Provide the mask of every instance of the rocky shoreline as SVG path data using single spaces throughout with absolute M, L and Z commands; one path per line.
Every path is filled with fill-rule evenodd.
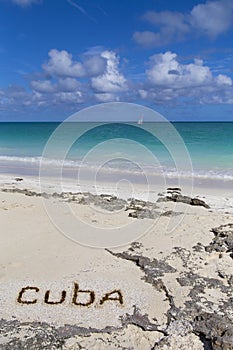
M 30 197 L 40 197 L 46 199 L 58 199 L 70 203 L 74 203 L 84 205 L 93 205 L 109 212 L 119 211 L 123 209 L 129 212 L 128 216 L 133 218 L 142 219 L 154 219 L 159 216 L 172 216 L 182 214 L 171 210 L 161 212 L 155 209 L 160 209 L 157 203 L 166 202 L 174 202 L 187 204 L 193 206 L 201 206 L 210 210 L 210 206 L 202 200 L 198 198 L 194 198 L 182 195 L 181 193 L 181 189 L 173 188 L 168 188 L 167 193 L 161 194 L 156 203 L 132 198 L 125 200 L 109 194 L 102 194 L 98 195 L 87 192 L 65 192 L 59 193 L 55 192 L 51 193 L 42 192 L 37 192 L 26 189 L 12 188 L 4 188 L 0 191 L 7 193 L 16 193 L 23 194 Z
M 135 304 L 130 312 L 123 312 L 119 319 L 119 326 L 107 326 L 103 328 L 84 326 L 72 323 L 60 326 L 46 322 L 27 322 L 17 319 L 14 315 L 11 319 L 1 318 L 0 323 L 0 349 L 4 350 L 21 349 L 51 349 L 71 350 L 80 349 L 118 349 L 185 350 L 233 350 L 233 279 L 232 270 L 233 248 L 233 225 L 228 216 L 221 214 L 217 222 L 224 222 L 217 226 L 207 226 L 202 230 L 210 236 L 199 235 L 192 237 L 192 245 L 178 244 L 181 240 L 176 235 L 170 249 L 159 252 L 153 242 L 146 239 L 131 243 L 127 249 L 104 249 L 105 256 L 126 269 L 132 268 L 141 272 L 141 278 L 138 282 L 138 288 L 144 284 L 149 285 L 154 292 L 162 294 L 164 302 L 167 306 L 165 314 L 166 322 L 160 323 L 155 315 L 152 319 L 139 305 Z M 181 203 L 186 206 L 200 207 L 201 213 L 190 215 L 192 220 L 190 225 L 195 225 L 196 220 L 200 221 L 199 226 L 195 226 L 193 230 L 195 235 L 202 227 L 208 212 L 214 222 L 215 218 L 208 203 L 196 197 L 192 198 L 182 194 L 180 188 L 168 188 L 166 193 L 160 194 L 157 202 L 150 202 L 132 198 L 125 200 L 109 194 L 94 195 L 89 192 L 40 193 L 32 190 L 16 188 L 2 188 L 1 192 L 8 195 L 20 194 L 32 198 L 40 198 L 65 201 L 84 206 L 92 205 L 109 212 L 124 210 L 130 218 L 141 220 L 152 220 L 160 215 L 165 218 L 175 215 L 179 216 L 183 212 L 159 208 L 160 203 L 173 202 Z M 185 225 L 182 232 L 189 243 L 191 235 Z M 156 309 L 156 305 L 150 305 L 152 310 Z

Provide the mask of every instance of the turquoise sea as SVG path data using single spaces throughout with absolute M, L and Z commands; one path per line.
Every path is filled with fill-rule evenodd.
M 151 173 L 163 173 L 170 177 L 175 176 L 178 162 L 180 175 L 186 177 L 191 176 L 190 167 L 186 165 L 187 159 L 182 159 L 183 154 L 174 140 L 174 148 L 171 142 L 173 136 L 168 134 L 162 123 L 144 123 L 143 128 L 136 124 L 116 123 L 63 123 L 63 131 L 58 136 L 52 148 L 46 154 L 44 160 L 48 164 L 48 168 L 60 164 L 60 158 L 63 158 L 63 167 L 72 168 L 76 170 L 81 166 L 93 168 L 101 167 L 107 172 L 139 172 L 145 169 Z M 173 124 L 184 143 L 191 160 L 193 176 L 199 178 L 207 178 L 229 180 L 233 180 L 233 122 L 178 122 Z M 38 173 L 43 150 L 49 138 L 60 123 L 25 122 L 19 123 L 2 123 L 0 125 L 0 169 L 2 173 L 34 175 Z M 163 143 L 149 132 L 157 129 L 164 130 Z M 171 148 L 175 150 L 175 154 L 171 154 Z M 74 136 L 75 142 L 69 142 Z M 76 134 L 81 135 L 77 140 Z M 167 150 L 167 142 L 170 145 Z

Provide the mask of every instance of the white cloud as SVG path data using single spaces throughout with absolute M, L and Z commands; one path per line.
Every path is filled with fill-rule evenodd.
M 33 78 L 30 84 L 33 92 L 31 100 L 39 106 L 47 106 L 50 104 L 56 105 L 61 103 L 70 104 L 75 104 L 82 103 L 88 99 L 94 99 L 100 102 L 119 101 L 121 94 L 127 91 L 127 80 L 119 70 L 120 59 L 115 52 L 106 50 L 99 52 L 95 51 L 92 55 L 89 51 L 82 55 L 82 62 L 78 62 L 74 60 L 71 54 L 64 50 L 60 51 L 55 49 L 49 50 L 49 61 L 42 65 L 43 73 L 38 75 L 38 79 Z M 45 80 L 41 79 L 41 76 L 48 76 Z
M 187 23 L 186 16 L 183 14 L 178 12 L 166 11 L 159 12 L 149 11 L 144 14 L 143 19 L 153 24 L 158 25 L 167 26 L 171 27 L 173 31 L 183 32 L 187 32 L 189 31 L 189 27 Z
M 31 83 L 31 87 L 32 87 L 34 91 L 41 93 L 51 93 L 60 91 L 61 92 L 72 92 L 77 91 L 80 89 L 81 85 L 76 79 L 72 78 L 60 78 L 55 82 L 53 84 L 51 80 L 33 80 Z
M 157 12 L 153 11 L 146 12 L 142 18 L 145 21 L 156 27 L 156 31 L 136 31 L 133 35 L 133 39 L 140 45 L 146 47 L 163 46 L 174 41 L 184 40 L 190 37 L 191 33 L 193 36 L 200 35 L 204 35 L 212 39 L 213 39 L 229 30 L 233 25 L 233 4 L 232 0 L 219 0 L 215 1 L 208 1 L 203 4 L 199 4 L 193 7 L 190 13 L 183 13 L 168 11 Z
M 180 62 L 177 54 L 169 51 L 152 55 L 141 69 L 135 76 L 131 74 L 132 80 L 130 81 L 120 72 L 120 58 L 115 52 L 106 50 L 94 55 L 81 54 L 82 60 L 81 66 L 86 75 L 77 78 L 79 67 L 68 52 L 55 50 L 56 59 L 48 62 L 45 66 L 46 70 L 33 74 L 29 77 L 31 90 L 18 86 L 11 86 L 6 89 L 0 89 L 0 110 L 5 111 L 34 110 L 48 108 L 58 108 L 62 105 L 69 111 L 84 103 L 88 104 L 94 101 L 100 102 L 121 101 L 139 102 L 143 100 L 147 103 L 164 105 L 177 103 L 204 104 L 233 104 L 233 83 L 231 77 L 224 74 L 218 74 L 200 59 L 195 59 L 191 62 Z
M 80 62 L 74 61 L 73 62 L 72 56 L 71 54 L 64 50 L 60 51 L 55 49 L 51 49 L 48 54 L 50 58 L 49 61 L 42 66 L 44 70 L 48 73 L 52 75 L 60 76 L 77 77 L 81 77 L 85 75 L 85 71 L 82 64 Z
M 163 54 L 159 54 L 155 55 L 150 58 L 150 68 L 146 72 L 149 81 L 153 84 L 161 86 L 165 86 L 173 88 L 180 88 L 182 87 L 193 86 L 191 87 L 207 84 L 213 79 L 212 74 L 208 66 L 203 66 L 203 62 L 197 59 L 192 63 L 184 65 L 180 64 L 177 60 L 177 56 L 175 53 L 167 52 Z
M 83 99 L 82 92 L 78 91 L 74 92 L 60 92 L 55 94 L 54 97 L 54 102 L 57 103 L 73 103 L 78 104 L 83 102 Z
M 30 93 L 26 92 L 26 91 L 22 86 L 14 85 L 10 85 L 8 88 L 0 90 L 0 109 L 1 111 L 5 111 L 9 110 L 12 112 L 16 111 L 22 107 L 31 104 L 32 97 Z
M 42 74 L 38 74 L 38 79 L 35 79 L 36 75 L 35 75 L 30 84 L 33 91 L 33 101 L 40 106 L 45 106 L 51 103 L 55 105 L 61 103 L 72 104 L 83 103 L 88 85 L 90 86 L 93 82 L 92 79 L 97 78 L 97 80 L 93 83 L 96 84 L 95 91 L 92 95 L 98 101 L 102 101 L 119 100 L 115 93 L 123 89 L 123 85 L 125 80 L 118 70 L 119 59 L 114 52 L 106 51 L 92 53 L 89 51 L 82 55 L 83 60 L 80 62 L 75 61 L 70 53 L 64 50 L 60 51 L 55 49 L 49 50 L 49 60 L 42 65 L 43 70 Z M 41 76 L 47 76 L 47 78 L 42 81 Z M 105 86 L 100 88 L 101 83 Z M 90 89 L 89 96 L 92 94 Z M 112 90 L 111 94 L 108 90 Z
M 76 79 L 67 77 L 68 78 L 59 78 L 55 83 L 50 80 L 46 80 L 42 81 L 40 80 L 31 82 L 31 86 L 33 90 L 33 96 L 34 100 L 39 106 L 43 106 L 48 105 L 51 103 L 56 105 L 62 103 L 74 104 L 83 102 L 83 97 L 82 86 Z
M 126 80 L 124 76 L 119 71 L 119 58 L 114 51 L 105 51 L 100 56 L 106 60 L 106 67 L 104 72 L 102 75 L 95 77 L 91 79 L 91 85 L 93 89 L 97 92 L 106 93 L 116 93 L 121 92 L 127 90 Z
M 20 6 L 25 7 L 30 5 L 34 3 L 40 3 L 40 0 L 12 0 L 12 2 Z
M 97 101 L 105 103 L 103 102 L 117 102 L 119 101 L 119 97 L 112 93 L 97 93 L 94 95 Z
M 156 26 L 160 27 L 160 30 L 158 32 L 146 31 L 140 32 L 138 31 L 134 33 L 133 37 L 136 42 L 145 47 L 157 46 L 161 46 L 166 44 L 174 40 L 182 40 L 185 34 L 189 32 L 190 29 L 184 14 L 176 12 L 166 11 L 161 12 L 147 11 L 143 17 L 144 20 Z
M 82 62 L 74 61 L 72 55 L 64 49 L 60 51 L 56 49 L 51 49 L 48 54 L 50 59 L 45 64 L 41 65 L 45 72 L 53 76 L 64 77 L 78 78 L 88 76 L 95 76 L 103 73 L 105 68 L 106 62 L 102 56 L 98 55 L 84 55 L 84 61 Z
M 54 92 L 55 88 L 52 84 L 50 80 L 46 80 L 42 81 L 38 80 L 39 81 L 32 81 L 31 84 L 32 87 L 35 91 L 45 93 L 49 93 Z
M 204 4 L 199 4 L 193 7 L 191 14 L 190 22 L 193 27 L 201 31 L 209 37 L 214 38 L 230 29 L 233 24 L 233 4 L 232 0 L 221 0 L 219 1 L 209 1 Z
M 58 81 L 58 89 L 62 91 L 67 92 L 78 91 L 76 90 L 80 89 L 80 84 L 77 80 L 77 79 L 66 77 L 68 78 L 60 78 Z
M 224 85 L 228 86 L 232 86 L 232 79 L 229 77 L 225 75 L 221 74 L 219 74 L 216 79 L 217 84 L 221 86 Z
M 83 102 L 84 100 L 83 92 L 78 90 L 70 92 L 66 91 L 56 91 L 54 87 L 53 92 L 46 93 L 45 91 L 41 91 L 41 92 L 34 90 L 33 90 L 32 94 L 26 96 L 23 100 L 24 105 L 27 106 L 49 107 L 54 106 L 59 106 L 60 104 L 73 105 L 77 105 Z M 12 103 L 14 102 L 15 103 L 17 101 L 12 101 Z M 57 85 L 56 89 L 58 89 Z
M 85 58 L 83 65 L 87 76 L 94 76 L 99 75 L 103 73 L 106 66 L 106 60 L 99 54 L 100 55 L 96 55 L 90 56 L 90 55 L 86 57 Z
M 216 101 L 216 96 L 219 96 L 219 100 L 224 101 L 228 103 L 233 96 L 233 83 L 231 78 L 225 75 L 221 74 L 214 76 L 209 67 L 205 65 L 201 59 L 195 59 L 193 63 L 183 64 L 179 62 L 175 53 L 167 52 L 166 53 L 153 55 L 149 61 L 149 67 L 146 71 L 147 80 L 144 83 L 144 87 L 139 88 L 138 93 L 141 99 L 153 101 L 159 103 L 187 98 L 194 100 L 198 103 L 202 102 L 204 95 L 209 104 L 211 100 L 211 96 L 213 97 L 212 102 Z
M 162 39 L 162 34 L 160 33 L 155 33 L 151 31 L 145 31 L 141 32 L 137 31 L 133 34 L 133 39 L 140 45 L 146 48 L 147 47 L 149 48 L 155 46 L 160 46 L 168 43 L 169 41 L 167 37 L 165 43 Z

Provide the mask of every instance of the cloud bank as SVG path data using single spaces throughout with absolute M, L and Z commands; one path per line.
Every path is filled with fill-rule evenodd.
M 168 11 L 157 12 L 155 11 L 148 11 L 142 16 L 142 20 L 151 25 L 156 30 L 146 31 L 136 31 L 133 35 L 133 39 L 140 45 L 147 48 L 163 46 L 173 42 L 182 41 L 188 39 L 192 36 L 193 38 L 203 36 L 207 37 L 209 39 L 213 40 L 230 30 L 233 26 L 233 4 L 232 0 L 220 0 L 216 1 L 207 1 L 206 3 L 195 5 L 189 13 L 184 13 Z
M 169 51 L 164 53 L 151 56 L 148 63 L 149 67 L 146 71 L 146 79 L 141 89 L 139 89 L 139 94 L 142 99 L 152 101 L 158 104 L 175 101 L 178 102 L 184 99 L 188 100 L 193 103 L 204 103 L 211 104 L 218 103 L 231 104 L 233 101 L 233 84 L 232 80 L 229 76 L 221 74 L 215 76 L 209 67 L 205 65 L 201 59 L 194 59 L 194 62 L 186 64 L 182 64 L 179 62 L 176 54 Z
M 109 50 L 91 50 L 87 53 L 80 55 L 81 59 L 77 60 L 66 50 L 51 49 L 48 53 L 48 59 L 41 66 L 41 71 L 27 77 L 28 87 L 12 85 L 5 89 L 0 89 L 0 108 L 2 112 L 10 111 L 15 112 L 29 110 L 44 110 L 52 108 L 59 110 L 61 106 L 68 112 L 73 108 L 77 110 L 85 105 L 101 102 L 119 101 L 144 102 L 150 106 L 188 103 L 192 104 L 233 104 L 233 83 L 231 77 L 225 74 L 217 74 L 200 59 L 195 59 L 191 62 L 181 63 L 176 53 L 168 51 L 163 53 L 151 55 L 142 67 L 140 76 L 144 78 L 132 80 L 121 69 L 121 58 L 116 52 Z

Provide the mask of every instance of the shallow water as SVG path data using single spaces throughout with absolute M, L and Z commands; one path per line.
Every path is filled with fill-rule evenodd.
M 60 124 L 56 123 L 35 123 L 0 123 L 0 168 L 2 173 L 22 173 L 33 175 L 38 173 L 41 160 L 43 155 L 43 164 L 47 164 L 52 174 L 53 169 L 62 166 L 65 174 L 76 172 L 80 167 L 97 171 L 108 176 L 113 176 L 117 173 L 124 174 L 135 174 L 139 177 L 144 175 L 153 174 L 164 176 L 169 178 L 176 177 L 177 173 L 184 178 L 192 176 L 197 179 L 216 179 L 233 180 L 233 123 L 200 123 L 196 122 L 172 123 L 144 123 L 142 127 L 135 124 L 111 123 L 63 123 L 63 128 L 45 154 L 43 152 L 49 138 Z

